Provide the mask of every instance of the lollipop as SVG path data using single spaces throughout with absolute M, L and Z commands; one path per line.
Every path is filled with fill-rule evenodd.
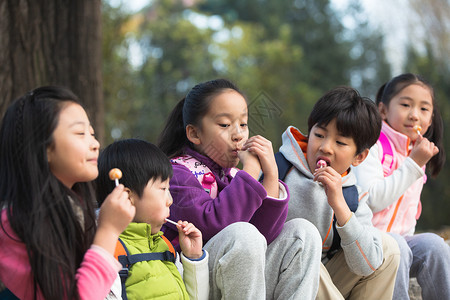
M 175 226 L 178 225 L 177 223 L 169 219 L 165 218 L 165 221 L 171 223 L 175 225 Z
M 110 170 L 109 175 L 110 179 L 115 181 L 116 186 L 120 185 L 119 184 L 119 179 L 122 178 L 122 174 L 121 170 L 117 168 L 114 168 Z
M 419 125 L 416 125 L 413 127 L 414 128 L 412 129 L 416 131 L 418 135 L 422 135 L 420 133 L 422 129 L 423 128 Z
M 323 168 L 327 166 L 327 163 L 323 160 L 322 159 L 318 161 L 316 166 L 318 169 Z

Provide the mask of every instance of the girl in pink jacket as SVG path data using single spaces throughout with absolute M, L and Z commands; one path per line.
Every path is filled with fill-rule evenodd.
M 426 180 L 425 165 L 429 168 L 432 177 L 437 176 L 446 160 L 443 144 L 443 126 L 441 117 L 436 105 L 432 86 L 419 76 L 407 73 L 395 77 L 381 87 L 377 94 L 377 103 L 383 122 L 379 140 L 371 149 L 369 155 L 364 162 L 354 169 L 360 186 L 369 191 L 370 197 L 368 203 L 374 213 L 372 221 L 376 227 L 391 234 L 398 242 L 401 252 L 401 260 L 394 290 L 394 299 L 408 299 L 409 276 L 416 277 L 422 289 L 423 299 L 450 299 L 450 247 L 437 235 L 430 233 L 414 234 L 416 222 L 421 212 L 420 194 Z
M 12 102 L 2 121 L 0 133 L 0 198 L 1 216 L 0 239 L 0 281 L 19 299 L 102 299 L 107 296 L 121 266 L 113 257 L 118 236 L 133 218 L 135 211 L 122 184 L 115 188 L 105 201 L 100 211 L 97 226 L 94 210 L 94 200 L 89 183 L 98 176 L 97 161 L 99 146 L 86 113 L 73 93 L 66 89 L 58 87 L 40 87 Z

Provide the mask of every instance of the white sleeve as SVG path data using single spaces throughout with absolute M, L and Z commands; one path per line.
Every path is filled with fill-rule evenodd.
M 384 209 L 396 201 L 415 181 L 424 176 L 424 171 L 411 158 L 407 157 L 405 160 L 391 175 L 384 177 L 383 172 L 383 168 L 379 158 L 378 146 L 376 143 L 370 150 L 369 154 L 365 160 L 359 165 L 356 167 L 352 167 L 353 170 L 357 179 L 357 183 L 363 191 L 368 191 L 370 196 L 367 202 L 372 211 L 375 213 Z
M 205 257 L 200 260 L 191 260 L 185 257 L 183 253 L 181 253 L 181 261 L 183 265 L 183 278 L 187 291 L 189 295 L 190 299 L 207 300 L 209 297 L 209 270 L 208 263 L 209 255 L 207 251 L 203 250 L 205 253 Z
M 288 193 L 286 188 L 284 184 L 281 180 L 278 180 L 279 184 L 279 193 L 278 198 L 267 196 L 267 198 L 275 199 L 276 200 L 286 200 L 289 194 Z
M 116 279 L 114 282 L 109 293 L 104 299 L 107 300 L 122 300 L 122 287 L 121 280 L 119 275 L 118 273 Z

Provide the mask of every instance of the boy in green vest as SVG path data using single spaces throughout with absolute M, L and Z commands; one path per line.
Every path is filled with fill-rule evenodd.
M 122 292 L 123 297 L 130 299 L 207 299 L 209 291 L 208 253 L 202 249 L 202 236 L 200 231 L 191 223 L 179 221 L 176 226 L 179 232 L 179 243 L 182 251 L 181 256 L 183 279 L 175 263 L 176 253 L 170 243 L 164 236 L 160 229 L 170 215 L 169 207 L 173 203 L 169 190 L 169 181 L 172 176 L 172 167 L 169 160 L 161 150 L 154 145 L 145 141 L 136 139 L 128 139 L 115 142 L 104 149 L 98 158 L 99 175 L 96 181 L 97 187 L 97 199 L 103 199 L 114 189 L 114 181 L 110 180 L 108 174 L 111 169 L 118 168 L 122 171 L 123 176 L 120 181 L 128 192 L 130 201 L 136 208 L 136 214 L 133 220 L 120 236 L 120 243 L 118 249 L 123 247 L 126 254 L 118 257 L 124 268 L 120 273 L 126 290 Z

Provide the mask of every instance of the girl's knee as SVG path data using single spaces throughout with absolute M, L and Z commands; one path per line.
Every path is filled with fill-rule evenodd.
M 265 238 L 253 224 L 245 222 L 237 222 L 227 226 L 226 228 L 222 230 L 227 237 L 232 240 L 234 245 L 239 247 L 246 248 L 253 248 L 258 249 L 267 247 L 267 243 Z
M 443 256 L 445 257 L 444 253 L 449 253 L 450 249 L 448 245 L 446 243 L 443 238 L 436 234 L 432 233 L 421 233 L 423 234 L 418 234 L 416 238 L 420 241 L 420 246 L 419 246 L 422 251 L 427 252 L 438 257 Z
M 285 223 L 282 233 L 288 238 L 292 238 L 292 237 L 306 241 L 311 244 L 317 244 L 320 248 L 322 243 L 320 234 L 318 230 L 315 225 L 314 225 L 309 221 L 305 219 L 301 218 L 292 219 Z

